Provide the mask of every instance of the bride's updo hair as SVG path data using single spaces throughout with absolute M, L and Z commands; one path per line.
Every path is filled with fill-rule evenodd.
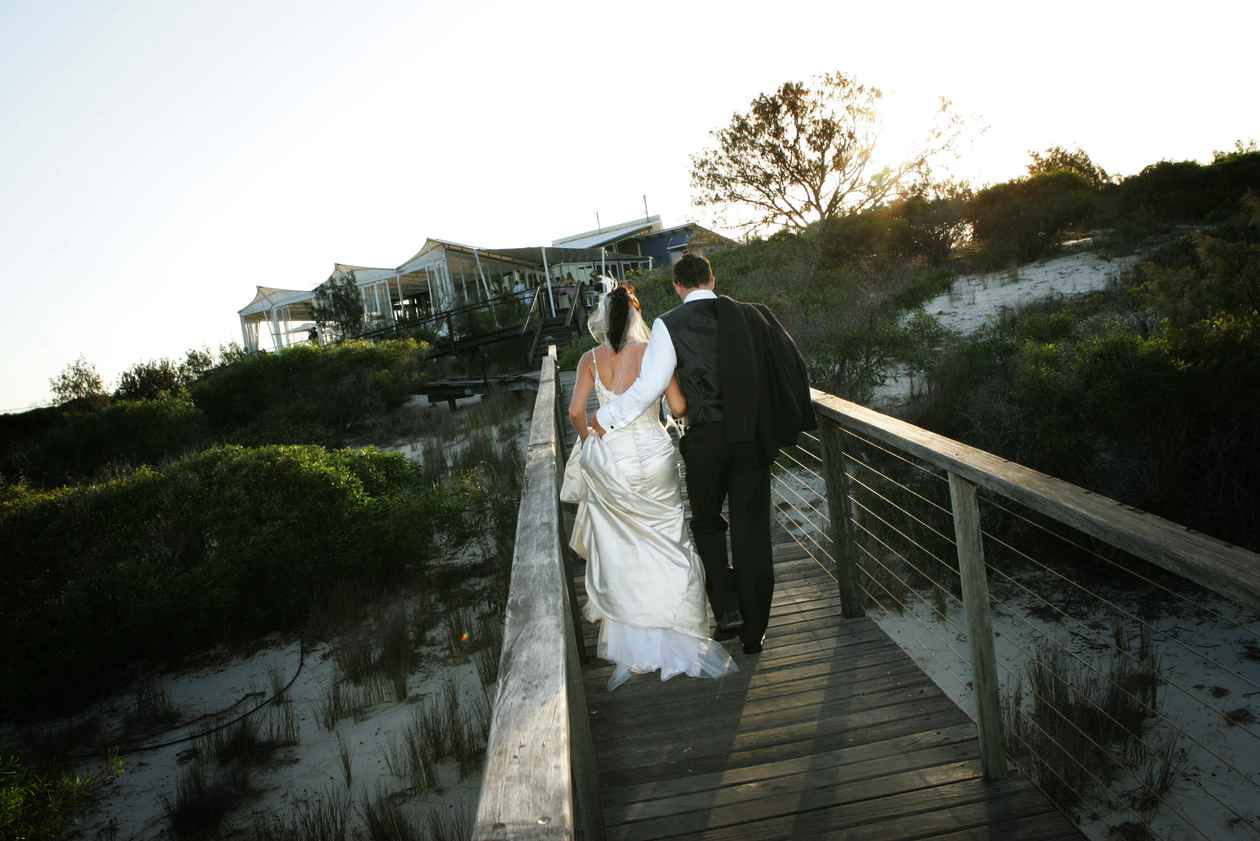
M 631 307 L 639 311 L 640 305 L 635 292 L 635 287 L 630 284 L 623 284 L 608 293 L 607 312 L 607 340 L 614 352 L 621 352 L 626 342 L 631 322 Z

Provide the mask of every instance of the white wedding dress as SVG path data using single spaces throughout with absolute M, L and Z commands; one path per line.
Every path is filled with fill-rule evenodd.
M 703 566 L 692 546 L 684 512 L 673 444 L 653 407 L 631 422 L 600 437 L 589 434 L 580 451 L 583 487 L 570 544 L 587 562 L 585 619 L 601 623 L 597 655 L 616 664 L 608 687 L 613 690 L 634 675 L 660 670 L 662 682 L 679 674 L 716 678 L 738 669 L 725 649 L 707 636 L 708 612 Z M 602 384 L 597 367 L 591 359 L 597 397 L 601 407 L 616 396 Z

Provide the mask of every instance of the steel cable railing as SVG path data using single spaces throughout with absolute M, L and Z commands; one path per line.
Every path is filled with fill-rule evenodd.
M 909 582 L 899 576 L 863 545 L 858 544 L 857 548 L 867 557 L 901 585 L 904 592 L 912 593 L 918 597 L 929 611 L 939 616 L 941 623 L 956 633 L 965 634 L 965 630 L 957 627 L 949 618 L 947 612 L 933 604 Z M 1105 783 L 1086 765 L 1049 733 L 1034 721 L 1028 721 L 1032 726 L 1057 748 L 1061 755 L 1091 777 L 1094 782 L 1105 789 Z M 898 614 L 910 617 L 916 624 L 931 636 L 932 630 L 920 619 L 881 581 L 863 568 L 859 567 L 859 571 L 870 579 L 871 583 L 879 587 L 899 607 Z M 1106 749 L 1099 745 L 1073 722 L 1061 710 L 1039 695 L 1037 697 L 1057 714 L 1067 724 L 1078 730 L 1083 738 L 1089 741 L 1101 752 L 1107 753 Z M 851 523 L 862 530 L 912 568 L 918 570 L 917 566 L 851 518 Z M 970 659 L 942 637 L 945 646 L 965 668 L 970 669 Z M 929 576 L 924 576 L 948 598 L 962 608 L 964 602 Z M 834 563 L 834 558 L 828 553 L 809 535 L 804 535 L 814 544 L 814 548 Z M 1046 767 L 1066 787 L 1076 792 L 1051 765 Z M 878 605 L 882 604 L 868 588 L 862 587 L 864 595 Z M 915 634 L 920 644 L 925 650 L 929 649 L 924 637 L 920 636 L 916 627 Z M 1027 743 L 1020 739 L 1030 757 L 1037 755 Z M 793 534 L 793 537 L 807 554 L 814 558 L 812 553 Z M 802 511 L 793 505 L 788 505 L 807 522 Z M 1147 785 L 1130 769 L 1139 786 Z M 959 678 L 959 684 L 965 696 L 966 691 Z M 1152 832 L 1152 836 L 1158 839 L 1164 837 Z M 801 526 L 801 522 L 793 520 L 793 525 Z M 947 564 L 937 558 L 938 562 L 949 568 Z M 1015 733 L 1006 734 L 1018 738 Z M 1205 837 L 1205 841 L 1211 841 Z
M 1120 607 L 1110 600 L 1085 588 L 1033 557 L 984 530 L 985 537 L 1018 554 L 1026 560 L 1078 590 L 1106 605 L 1127 618 L 1149 629 L 1154 634 L 1159 632 L 1155 628 L 1131 612 Z M 1065 619 L 1077 625 L 1084 625 L 1080 621 L 1015 579 L 993 565 L 988 565 L 988 569 L 1039 601 Z M 849 478 L 868 490 L 886 504 L 928 529 L 952 545 L 954 541 L 929 524 L 899 506 L 850 474 Z M 1223 713 L 1208 704 L 1172 679 L 1165 676 L 1163 681 L 1179 690 L 1194 703 L 1210 711 L 1228 725 L 1239 726 Z M 1260 689 L 1260 686 L 1245 676 L 1225 666 L 1209 655 L 1193 652 L 1187 645 L 1174 638 L 1173 642 L 1182 648 L 1200 656 L 1207 662 L 1254 688 Z M 946 510 L 898 482 L 869 466 L 864 464 L 866 469 L 884 478 L 923 501 L 942 510 Z M 1237 773 L 1241 773 L 1229 763 L 1207 747 L 1199 743 L 1200 747 Z M 916 543 L 915 545 L 943 566 L 951 568 L 939 558 Z M 1260 735 L 1245 726 L 1242 729 L 1254 738 L 1260 739 Z M 1119 650 L 1121 656 L 1132 657 L 1127 651 Z M 870 513 L 891 527 L 887 521 L 870 511 Z M 1192 736 L 1186 734 L 1192 741 L 1199 742 Z M 1009 513 L 1016 513 L 1002 507 Z
M 1260 786 L 1248 775 L 1231 762 L 1163 714 L 1152 708 L 1149 713 L 1158 717 L 1179 735 L 1185 738 L 1241 780 L 1245 780 L 1260 792 Z M 1062 649 L 1085 668 L 1100 678 L 1112 684 L 1115 690 L 1122 693 L 1135 702 L 1142 703 L 1135 695 L 1116 681 L 1110 678 L 1093 664 L 1081 658 L 1067 647 L 1037 629 L 1017 612 L 1012 612 L 1011 616 L 1048 642 Z M 992 564 L 986 564 L 988 571 L 995 574 L 1036 599 L 1067 621 L 1076 626 L 1085 627 L 1083 623 Z M 1157 632 L 1153 626 L 1131 613 L 1120 608 L 1111 601 L 1087 590 L 1031 556 L 1021 552 L 1022 555 L 1042 569 L 1049 572 L 1099 601 L 1116 609 L 1124 615 L 1148 629 L 1153 633 Z M 1230 723 L 1223 713 L 1213 708 L 1167 675 L 1162 675 L 1160 681 L 1176 688 L 1192 701 L 1220 718 L 1226 723 Z M 1235 819 L 1255 828 L 1254 824 L 1208 790 L 1197 780 L 1192 780 L 1209 796 L 1230 812 Z M 1129 652 L 1122 648 L 1115 648 L 1119 655 L 1136 663 L 1137 659 Z M 1094 637 L 1087 633 L 1083 634 L 1072 630 L 1073 634 L 1090 643 L 1094 642 Z M 943 566 L 950 568 L 939 558 L 925 550 L 923 551 Z M 897 510 L 904 510 L 890 501 L 879 495 Z M 1243 728 L 1249 735 L 1255 737 L 1255 733 L 1248 728 Z M 1031 657 L 1031 653 L 1024 649 L 1023 653 Z M 1209 661 L 1215 663 L 1214 659 L 1203 655 Z M 886 524 L 888 522 L 871 513 Z M 1144 745 L 1146 750 L 1150 750 L 1150 745 Z M 1098 710 L 1106 715 L 1105 710 Z M 992 536 L 985 532 L 986 536 Z
M 971 552 L 979 557 L 986 618 L 993 609 L 1012 627 L 1001 635 L 1009 655 L 996 662 L 1005 710 L 1004 734 L 1016 750 L 1009 758 L 1035 780 L 1049 781 L 1081 806 L 1105 796 L 1114 813 L 1117 795 L 1123 811 L 1132 808 L 1148 838 L 1175 838 L 1178 822 L 1196 837 L 1216 841 L 1219 829 L 1260 833 L 1254 804 L 1260 802 L 1260 770 L 1250 749 L 1231 750 L 1228 738 L 1259 739 L 1243 709 L 1228 714 L 1186 686 L 1194 679 L 1163 669 L 1153 645 L 1168 645 L 1202 669 L 1213 670 L 1260 691 L 1260 677 L 1179 637 L 1143 609 L 1129 608 L 1122 581 L 1100 582 L 1092 588 L 1071 578 L 1071 558 L 1042 559 L 1016 545 L 1018 535 L 999 536 L 993 524 L 963 523 L 954 512 L 957 489 L 949 448 L 942 462 L 919 463 L 927 445 L 916 435 L 913 456 L 896 451 L 896 436 L 864 416 L 860 433 L 832 416 L 826 428 L 781 453 L 774 475 L 775 514 L 795 542 L 838 583 L 851 567 L 863 600 L 887 615 L 896 610 L 911 621 L 901 624 L 927 652 L 947 650 L 974 677 L 974 618 L 962 629 L 955 617 L 968 616 L 967 569 L 951 556 Z M 1077 541 L 1042 523 L 1016 509 L 1025 505 L 997 492 L 1001 483 L 971 491 L 984 510 L 1073 548 L 1196 611 L 1233 630 L 1250 630 L 1252 620 L 1236 621 L 1205 599 L 1174 590 L 1176 577 L 1163 581 L 1086 545 L 1095 535 Z M 1006 560 L 1023 565 L 1059 595 L 1045 594 Z M 1099 637 L 1103 625 L 1090 610 L 1112 614 L 1114 642 Z M 950 507 L 932 498 L 942 483 L 950 489 Z M 1139 651 L 1131 651 L 1124 625 L 1140 633 Z M 973 657 L 966 656 L 948 637 L 970 640 Z M 919 603 L 940 626 L 930 629 L 915 606 Z M 1159 698 L 1160 688 L 1187 700 L 1173 704 Z M 1030 683 L 1026 693 L 1020 659 L 1028 662 Z M 1112 651 L 1112 666 L 1098 659 L 1099 648 Z M 964 525 L 976 529 L 967 544 L 962 539 Z M 934 521 L 948 516 L 955 534 Z M 1208 718 L 1220 729 L 1209 733 L 1201 729 Z M 1062 630 L 1051 634 L 1044 623 L 1054 620 Z M 959 678 L 960 698 L 972 693 Z M 839 472 L 826 458 L 843 458 Z M 993 560 L 984 558 L 983 546 L 995 550 Z M 937 667 L 934 677 L 955 673 Z M 1190 710 L 1198 717 L 1178 722 Z
M 1196 610 L 1205 610 L 1215 615 L 1219 621 L 1228 624 L 1233 628 L 1242 628 L 1260 623 L 1260 617 L 1241 623 L 1231 620 L 1219 611 L 1169 587 L 1101 553 L 1067 537 L 1028 517 L 1010 509 L 993 499 L 985 499 L 986 503 L 1008 515 L 1096 559 L 1133 577 Z M 1007 546 L 1014 551 L 1019 551 Z

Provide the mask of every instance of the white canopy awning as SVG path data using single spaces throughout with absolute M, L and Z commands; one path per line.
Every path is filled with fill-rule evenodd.
M 241 317 L 258 316 L 264 316 L 275 308 L 300 303 L 313 302 L 315 295 L 314 290 L 296 290 L 262 286 L 257 286 L 255 298 L 246 306 L 237 312 Z

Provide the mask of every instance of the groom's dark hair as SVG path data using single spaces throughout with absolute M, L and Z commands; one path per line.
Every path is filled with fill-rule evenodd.
M 693 289 L 709 282 L 713 279 L 713 275 L 710 263 L 704 256 L 686 254 L 674 265 L 673 270 L 674 279 L 677 284 L 688 289 Z

